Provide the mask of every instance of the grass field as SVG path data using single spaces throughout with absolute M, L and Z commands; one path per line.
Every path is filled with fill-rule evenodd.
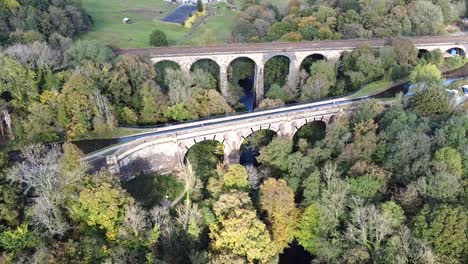
M 223 4 L 211 6 L 215 16 L 208 17 L 204 23 L 190 34 L 191 30 L 179 25 L 159 21 L 178 6 L 159 0 L 82 0 L 82 7 L 93 17 L 94 25 L 91 31 L 81 37 L 83 39 L 96 40 L 110 46 L 125 48 L 140 48 L 149 47 L 149 35 L 153 29 L 157 28 L 163 30 L 167 35 L 171 45 L 192 45 L 212 43 L 224 43 L 229 40 L 231 31 L 233 18 L 236 15 Z M 128 17 L 132 19 L 133 23 L 129 24 L 124 24 L 121 22 L 124 17 Z
M 396 82 L 385 80 L 379 80 L 381 81 L 376 81 L 369 84 L 363 87 L 357 92 L 350 96 L 350 98 L 357 98 L 365 96 L 371 96 L 376 95 L 387 90 L 388 89 L 394 86 L 407 81 L 408 80 L 404 80 Z
M 171 45 L 177 44 L 177 41 L 184 37 L 190 30 L 178 25 L 158 21 L 177 7 L 162 0 L 82 0 L 82 7 L 93 17 L 94 23 L 93 29 L 82 37 L 84 39 L 96 40 L 108 45 L 126 48 L 140 48 L 149 46 L 149 35 L 153 29 L 158 28 L 164 31 L 167 35 Z M 124 24 L 121 22 L 124 17 L 132 18 L 133 24 Z
M 210 7 L 214 15 L 209 17 L 195 30 L 191 36 L 180 41 L 179 43 L 183 45 L 192 45 L 215 44 L 219 44 L 229 42 L 231 35 L 234 17 L 235 17 L 235 12 L 226 7 L 225 3 L 221 3 Z

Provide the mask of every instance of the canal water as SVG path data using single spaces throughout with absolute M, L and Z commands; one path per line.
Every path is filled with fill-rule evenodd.
M 407 82 L 393 87 L 381 93 L 374 96 L 372 97 L 375 98 L 379 98 L 381 99 L 386 98 L 390 98 L 395 97 L 398 93 L 402 92 L 404 96 L 413 85 L 411 83 Z M 448 78 L 443 81 L 446 86 L 457 80 L 465 79 L 468 77 L 456 77 L 452 78 Z

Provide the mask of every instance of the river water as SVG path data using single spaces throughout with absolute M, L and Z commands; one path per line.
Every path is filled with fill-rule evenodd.
M 243 88 L 244 92 L 244 94 L 240 99 L 240 103 L 244 105 L 248 112 L 252 112 L 254 111 L 255 103 L 255 96 L 253 87 L 254 81 L 254 77 L 250 77 L 239 81 L 239 85 Z

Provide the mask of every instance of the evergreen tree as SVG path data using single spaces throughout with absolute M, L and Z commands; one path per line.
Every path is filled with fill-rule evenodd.
M 202 0 L 197 0 L 197 8 L 198 12 L 203 12 L 204 9 L 203 6 Z

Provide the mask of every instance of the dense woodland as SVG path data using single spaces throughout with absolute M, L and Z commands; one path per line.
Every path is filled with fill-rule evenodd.
M 219 69 L 206 60 L 195 64 L 190 75 L 168 62 L 154 66 L 143 58 L 131 56 L 114 56 L 110 48 L 93 41 L 76 40 L 77 36 L 91 27 L 92 19 L 73 0 L 0 0 L 0 42 L 3 47 L 0 54 L 0 110 L 2 141 L 0 156 L 0 263 L 278 263 L 289 247 L 302 247 L 313 263 L 467 263 L 468 256 L 468 103 L 459 103 L 446 91 L 441 72 L 463 67 L 467 61 L 457 56 L 443 59 L 443 51 L 421 54 L 405 36 L 443 34 L 443 26 L 458 17 L 463 1 L 291 1 L 288 15 L 279 14 L 273 6 L 245 0 L 244 11 L 237 19 L 233 37 L 239 36 L 238 41 L 259 41 L 382 37 L 395 36 L 392 45 L 378 50 L 362 47 L 344 54 L 337 63 L 310 57 L 293 83 L 286 82 L 287 60 L 275 58 L 265 66 L 266 98 L 258 107 L 264 108 L 346 94 L 375 81 L 410 81 L 415 84 L 414 95 L 409 97 L 398 96 L 384 106 L 381 101 L 369 100 L 354 113 L 337 116 L 331 124 L 313 122 L 300 129 L 293 139 L 278 137 L 273 131 L 261 130 L 245 140 L 242 150 L 254 152 L 255 162 L 223 167 L 223 146 L 215 141 L 201 142 L 188 151 L 186 172 L 182 175 L 133 175 L 125 179 L 103 172 L 95 172 L 80 158 L 84 155 L 70 140 L 110 136 L 122 125 L 148 125 L 201 118 L 245 110 L 238 100 L 244 92 L 238 82 L 252 75 L 253 63 L 243 60 L 236 61 L 229 67 L 230 94 L 225 98 L 219 93 Z M 180 201 L 170 209 L 160 204 L 166 199 Z M 7 150 L 20 150 L 20 158 L 10 159 Z M 468 81 L 461 80 L 448 87 L 455 89 Z
M 274 41 L 278 40 L 285 41 L 322 40 L 368 38 L 377 38 L 397 36 L 418 36 L 442 34 L 445 30 L 445 25 L 455 20 L 466 12 L 466 2 L 458 0 L 434 0 L 430 1 L 422 0 L 390 0 L 386 1 L 350 0 L 289 0 L 289 9 L 285 15 L 267 1 L 253 0 L 244 0 L 241 14 L 236 17 L 232 34 L 235 41 L 248 42 Z

